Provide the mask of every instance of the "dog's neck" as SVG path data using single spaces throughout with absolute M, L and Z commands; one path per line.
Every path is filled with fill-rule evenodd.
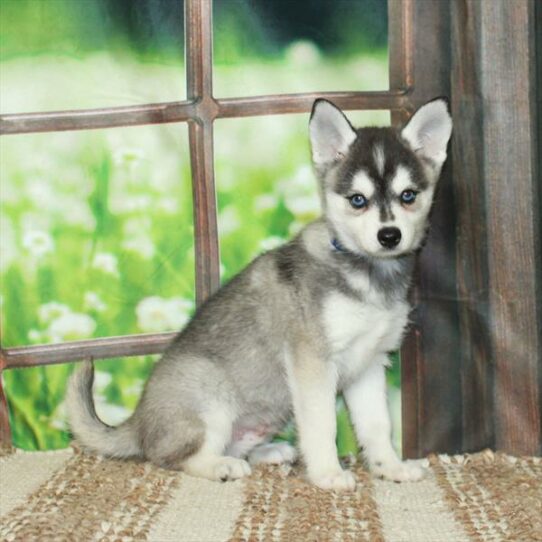
M 357 253 L 346 248 L 340 241 L 335 231 L 328 224 L 329 238 L 329 248 L 334 260 L 349 272 L 354 272 L 359 271 L 367 273 L 374 279 L 376 284 L 387 285 L 394 284 L 395 287 L 400 284 L 404 286 L 405 293 L 409 286 L 413 270 L 415 258 L 415 254 L 411 253 L 394 257 L 386 258 L 381 258 L 373 257 L 365 253 Z

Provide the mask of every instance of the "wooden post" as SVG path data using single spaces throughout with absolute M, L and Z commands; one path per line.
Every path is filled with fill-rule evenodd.
M 185 29 L 187 72 L 187 97 L 197 104 L 197 117 L 189 122 L 189 135 L 193 192 L 196 271 L 196 299 L 198 306 L 202 303 L 220 287 L 219 248 L 214 171 L 213 142 L 213 121 L 219 109 L 212 95 L 212 0 L 185 0 Z
M 541 421 L 542 401 L 542 337 L 541 154 L 540 145 L 542 137 L 540 95 L 542 46 L 542 7 L 533 0 L 415 0 L 413 15 L 413 107 L 438 94 L 450 95 L 454 128 L 450 156 L 444 172 L 434 210 L 430 238 L 420 258 L 414 331 L 403 349 L 403 386 L 404 455 L 414 457 L 433 452 L 475 451 L 488 446 L 514 454 L 539 454 L 542 449 Z
M 538 454 L 541 450 L 541 374 L 542 370 L 540 193 L 539 174 L 540 147 L 537 141 L 540 118 L 536 92 L 536 42 L 535 17 L 535 2 L 531 0 L 457 0 L 451 4 L 453 25 L 453 98 L 454 118 L 457 129 L 454 138 L 454 175 L 459 204 L 458 259 L 462 264 L 460 284 L 463 356 L 464 449 L 475 449 L 488 445 L 513 454 Z
M 462 408 L 459 363 L 461 356 L 460 351 L 456 269 L 456 213 L 451 171 L 451 158 L 442 173 L 432 215 L 430 232 L 426 245 L 419 256 L 414 299 L 416 308 L 413 314 L 413 325 L 402 349 L 402 363 L 403 455 L 407 457 L 419 457 L 431 452 L 460 452 L 462 444 Z M 449 3 L 430 0 L 415 0 L 412 7 L 412 79 L 411 104 L 413 109 L 438 96 L 450 96 L 450 34 Z
M 494 377 L 489 324 L 489 273 L 486 198 L 487 187 L 484 175 L 483 138 L 484 100 L 480 93 L 481 62 L 480 57 L 480 2 L 455 1 L 451 7 L 452 39 L 451 103 L 454 121 L 454 131 L 452 148 L 453 176 L 456 199 L 457 233 L 456 239 L 457 263 L 457 275 L 461 344 L 461 381 L 463 408 L 462 432 L 463 436 L 462 451 L 473 451 L 495 446 L 493 416 L 493 381 Z
M 490 326 L 495 374 L 494 396 L 496 444 L 498 448 L 513 454 L 538 454 L 541 449 L 541 421 L 539 380 L 542 367 L 542 337 L 540 324 L 541 266 L 540 212 L 537 153 L 541 152 L 537 141 L 534 0 L 484 0 L 479 7 L 481 30 L 480 41 L 480 90 L 484 108 L 482 144 L 487 207 Z

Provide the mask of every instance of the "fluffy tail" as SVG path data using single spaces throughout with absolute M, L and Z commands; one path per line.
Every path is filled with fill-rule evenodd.
M 83 361 L 83 365 L 74 372 L 68 384 L 66 403 L 69 422 L 71 430 L 77 441 L 86 448 L 100 454 L 112 457 L 132 457 L 141 455 L 141 450 L 139 446 L 137 436 L 134 430 L 132 418 L 116 427 L 109 426 L 100 420 L 97 415 L 92 395 L 92 391 L 94 376 L 94 367 L 92 361 Z

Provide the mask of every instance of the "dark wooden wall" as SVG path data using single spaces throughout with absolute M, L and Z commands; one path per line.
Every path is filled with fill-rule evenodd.
M 542 371 L 541 160 L 541 132 L 540 79 L 542 30 L 540 2 L 533 0 L 419 0 L 414 3 L 413 102 L 417 104 L 438 95 L 450 96 L 454 130 L 449 157 L 434 210 L 432 231 L 420 260 L 414 329 L 403 349 L 403 398 L 404 452 L 407 457 L 417 457 L 433 451 L 452 453 L 490 447 L 516 454 L 540 454 L 542 450 L 541 414 L 542 396 Z

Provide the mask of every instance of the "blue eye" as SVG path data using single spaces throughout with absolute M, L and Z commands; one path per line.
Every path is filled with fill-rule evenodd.
M 352 207 L 356 209 L 360 209 L 366 206 L 368 202 L 366 198 L 361 194 L 355 194 L 349 198 L 350 203 Z
M 406 204 L 413 204 L 416 199 L 417 194 L 415 191 L 411 190 L 404 190 L 401 194 L 400 198 L 403 203 Z

